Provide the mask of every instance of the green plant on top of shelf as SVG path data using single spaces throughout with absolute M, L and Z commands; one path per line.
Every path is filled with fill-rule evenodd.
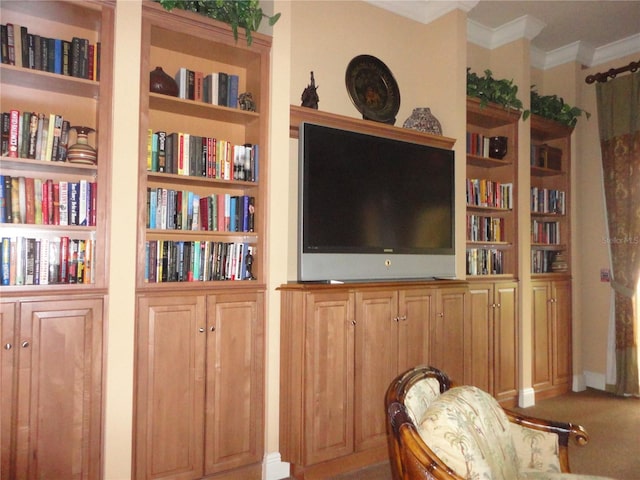
M 500 79 L 494 78 L 491 70 L 487 69 L 484 72 L 484 76 L 480 76 L 467 68 L 467 95 L 473 97 L 480 99 L 480 106 L 484 107 L 490 102 L 500 105 L 507 109 L 512 109 L 522 113 L 523 120 L 527 119 L 530 113 L 529 109 L 523 111 L 523 102 L 517 97 L 518 87 L 512 80 Z
M 259 0 L 154 0 L 162 5 L 166 10 L 170 11 L 176 8 L 195 12 L 213 19 L 221 21 L 230 25 L 236 40 L 238 39 L 238 28 L 244 28 L 246 35 L 248 45 L 251 45 L 253 40 L 252 33 L 257 31 L 263 18 L 267 18 L 271 27 L 277 22 L 281 14 L 277 13 L 271 16 L 265 14 L 260 6 Z
M 588 120 L 591 114 L 577 107 L 573 107 L 565 103 L 562 97 L 555 95 L 540 95 L 537 91 L 533 90 L 535 85 L 531 89 L 531 112 L 542 117 L 556 121 L 569 127 L 574 127 L 583 112 Z

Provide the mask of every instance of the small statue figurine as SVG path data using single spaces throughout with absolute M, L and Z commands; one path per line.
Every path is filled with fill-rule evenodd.
M 238 105 L 241 110 L 256 112 L 256 105 L 251 92 L 243 92 L 238 97 Z
M 253 256 L 250 252 L 245 256 L 245 260 L 246 270 L 245 279 L 251 280 L 255 280 L 256 279 L 253 274 L 252 270 L 253 260 Z
M 317 90 L 318 86 L 315 85 L 314 73 L 311 70 L 310 75 L 310 83 L 304 90 L 301 97 L 302 102 L 301 106 L 316 109 L 318 109 L 319 95 L 318 97 Z

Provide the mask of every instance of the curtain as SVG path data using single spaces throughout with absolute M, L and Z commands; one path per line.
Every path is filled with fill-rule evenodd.
M 637 288 L 640 272 L 640 71 L 596 85 L 598 116 L 607 218 L 612 267 L 612 283 L 614 302 L 616 385 L 607 385 L 607 389 L 619 395 L 640 395 L 638 367 L 638 319 Z

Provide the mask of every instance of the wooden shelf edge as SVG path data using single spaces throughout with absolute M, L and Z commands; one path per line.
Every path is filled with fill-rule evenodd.
M 497 104 L 489 102 L 486 106 L 482 106 L 480 99 L 473 97 L 467 97 L 467 123 L 482 125 L 491 128 L 515 123 L 521 118 L 521 112 L 511 109 L 507 109 Z
M 531 137 L 539 141 L 546 141 L 554 139 L 567 137 L 571 135 L 574 129 L 574 128 L 562 124 L 556 121 L 545 118 L 535 114 L 531 114 L 530 118 L 531 124 Z
M 361 119 L 320 111 L 310 108 L 290 105 L 290 138 L 299 138 L 299 127 L 302 122 L 308 122 L 372 135 L 421 144 L 447 149 L 452 149 L 457 139 L 424 133 L 413 130 Z

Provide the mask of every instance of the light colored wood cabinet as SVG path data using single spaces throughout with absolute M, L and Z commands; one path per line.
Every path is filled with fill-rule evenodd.
M 240 467 L 246 476 L 259 472 L 262 458 L 264 389 L 264 345 L 263 292 L 226 292 L 208 295 L 154 296 L 140 296 L 138 300 L 135 459 L 136 479 L 169 478 L 174 479 L 225 478 L 227 472 Z
M 2 453 L 2 477 L 23 479 L 54 478 L 99 479 L 101 470 L 102 405 L 103 298 L 76 298 L 72 302 L 52 299 L 29 301 L 3 299 L 2 308 L 2 430 L 0 434 Z
M 569 279 L 555 280 L 536 280 L 532 282 L 532 311 L 533 333 L 533 386 L 539 399 L 567 392 L 571 387 L 572 376 L 571 345 L 572 340 L 571 327 L 571 284 Z
M 509 404 L 516 404 L 518 392 L 518 323 L 517 319 L 518 293 L 517 281 L 496 281 L 494 282 L 470 282 L 469 290 L 470 300 L 470 331 L 471 335 L 470 346 L 470 360 L 471 364 L 469 382 L 474 385 L 492 394 L 498 401 Z
M 293 476 L 302 477 L 308 473 L 325 477 L 383 460 L 387 457 L 384 409 L 382 403 L 388 385 L 396 375 L 412 366 L 440 361 L 457 368 L 464 363 L 461 349 L 446 350 L 445 346 L 432 340 L 434 334 L 446 334 L 449 341 L 462 345 L 464 341 L 454 337 L 462 331 L 450 328 L 447 322 L 461 326 L 468 317 L 466 284 L 445 287 L 437 282 L 402 282 L 377 284 L 331 285 L 290 284 L 282 286 L 281 363 L 281 452 L 284 460 L 291 463 Z M 435 312 L 443 312 L 439 328 L 434 327 Z M 440 356 L 431 354 L 432 345 L 440 349 Z

